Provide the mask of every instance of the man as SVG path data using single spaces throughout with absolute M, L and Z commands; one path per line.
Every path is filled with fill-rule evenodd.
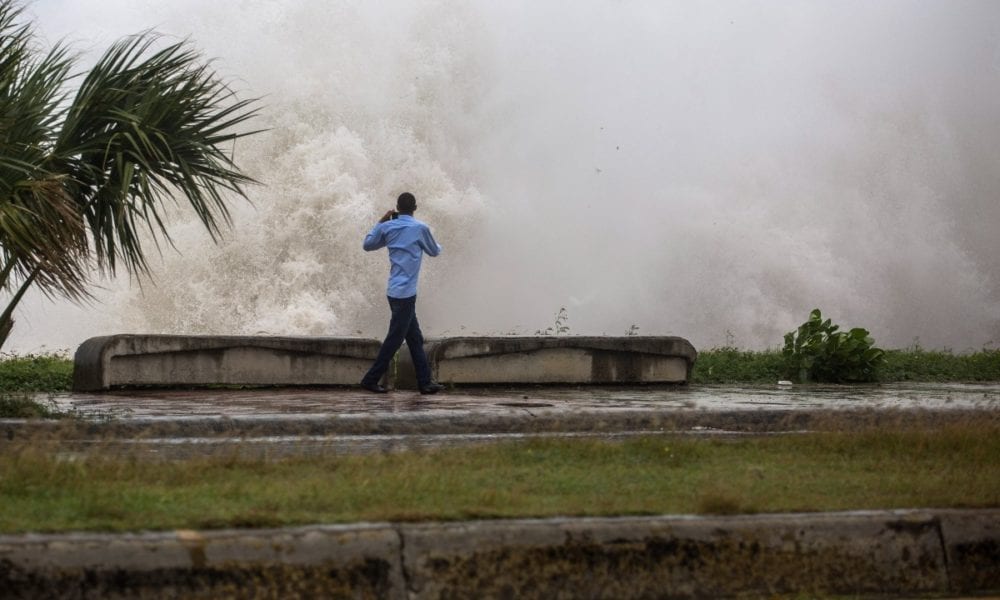
M 442 385 L 432 381 L 430 369 L 423 347 L 423 339 L 415 312 L 418 279 L 423 253 L 433 257 L 440 255 L 441 248 L 434 239 L 428 226 L 412 217 L 417 207 L 415 197 L 410 193 L 403 193 L 398 197 L 395 211 L 388 211 L 364 239 L 363 249 L 370 252 L 387 246 L 391 265 L 387 294 L 391 315 L 388 333 L 372 366 L 361 381 L 361 386 L 368 391 L 381 394 L 388 391 L 379 382 L 388 369 L 390 362 L 405 339 L 416 371 L 418 387 L 421 394 L 434 394 L 443 389 Z

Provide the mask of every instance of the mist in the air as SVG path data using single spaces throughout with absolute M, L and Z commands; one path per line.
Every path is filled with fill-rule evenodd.
M 869 327 L 880 346 L 977 348 L 1000 341 L 1000 6 L 992 1 L 665 2 L 661 1 L 501 2 L 238 1 L 38 0 L 29 8 L 47 42 L 65 37 L 86 55 L 82 65 L 122 35 L 148 29 L 191 40 L 243 96 L 261 96 L 263 134 L 233 148 L 240 165 L 263 183 L 234 205 L 235 227 L 218 247 L 181 210 L 173 223 L 178 251 L 165 250 L 152 282 L 105 281 L 101 304 L 83 309 L 34 297 L 19 317 L 12 342 L 15 349 L 72 348 L 86 336 L 121 332 L 380 336 L 384 333 L 386 256 L 360 250 L 362 236 L 402 191 L 411 191 L 446 252 L 425 262 L 419 297 L 420 321 L 427 335 L 530 334 L 550 326 L 564 306 L 571 334 L 682 335 L 698 346 L 774 347 L 817 306 L 840 324 Z

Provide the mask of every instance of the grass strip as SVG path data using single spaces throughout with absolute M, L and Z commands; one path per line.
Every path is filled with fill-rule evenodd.
M 696 439 L 658 435 L 621 441 L 548 439 L 483 446 L 385 454 L 302 458 L 268 461 L 222 455 L 181 462 L 154 462 L 100 452 L 65 457 L 41 451 L 37 445 L 5 446 L 0 453 L 0 532 L 103 530 L 107 531 L 280 526 L 323 522 L 448 520 L 569 515 L 711 514 L 933 507 L 1000 507 L 1000 425 L 993 421 L 930 429 L 905 428 L 730 439 Z

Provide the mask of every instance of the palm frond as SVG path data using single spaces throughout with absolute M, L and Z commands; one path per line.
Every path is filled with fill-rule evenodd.
M 40 168 L 55 139 L 56 127 L 63 117 L 62 105 L 66 95 L 62 92 L 72 61 L 65 47 L 59 45 L 41 56 L 34 47 L 32 32 L 27 26 L 19 26 L 16 21 L 20 11 L 14 3 L 4 0 L 0 5 L 0 170 L 0 185 L 8 189 L 18 177 L 29 176 Z
M 183 197 L 215 239 L 230 217 L 226 204 L 231 194 L 245 197 L 245 187 L 254 181 L 242 173 L 226 152 L 239 138 L 256 132 L 241 129 L 256 113 L 253 100 L 240 100 L 186 42 L 164 44 L 162 39 L 150 33 L 127 38 L 112 46 L 90 72 L 72 76 L 73 58 L 62 44 L 43 52 L 36 43 L 30 23 L 22 23 L 22 6 L 15 0 L 0 0 L 0 288 L 13 296 L 0 316 L 0 347 L 11 328 L 13 311 L 29 286 L 38 285 L 46 295 L 60 294 L 75 300 L 87 299 L 87 277 L 93 265 L 114 273 L 119 264 L 132 274 L 149 270 L 142 243 L 144 228 L 149 230 L 155 243 L 169 238 L 165 221 L 166 209 Z M 64 92 L 71 80 L 82 80 L 72 99 Z
M 64 184 L 65 178 L 48 172 L 45 165 L 55 139 L 56 126 L 62 121 L 65 96 L 62 91 L 72 62 L 65 47 L 57 46 L 46 53 L 37 52 L 30 26 L 18 24 L 21 6 L 7 0 L 0 2 L 0 261 L 0 286 L 10 288 L 13 278 L 35 282 L 47 294 L 60 293 L 74 299 L 85 298 L 87 242 L 85 223 Z
M 12 281 L 11 274 L 21 281 L 30 278 L 48 295 L 59 293 L 75 300 L 88 298 L 89 294 L 86 288 L 88 244 L 86 225 L 78 210 L 76 202 L 67 193 L 61 177 L 52 176 L 47 179 L 22 180 L 13 190 L 11 201 L 0 202 L 0 238 L 3 242 L 0 252 L 3 261 L 2 280 L 5 285 Z
M 149 268 L 141 241 L 143 228 L 170 242 L 164 220 L 166 207 L 181 197 L 186 200 L 215 240 L 230 218 L 224 194 L 231 193 L 245 197 L 245 187 L 254 180 L 242 173 L 226 153 L 229 144 L 254 132 L 237 130 L 256 114 L 253 100 L 240 100 L 208 67 L 201 57 L 184 41 L 160 47 L 161 37 L 147 33 L 127 38 L 112 46 L 85 78 L 71 104 L 53 153 L 52 171 L 69 173 L 71 190 L 88 222 L 97 252 L 97 264 L 114 274 L 120 260 L 129 272 L 145 272 Z

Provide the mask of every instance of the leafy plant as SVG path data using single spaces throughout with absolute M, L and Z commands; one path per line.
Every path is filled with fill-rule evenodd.
M 772 383 L 784 377 L 784 358 L 777 349 L 760 351 L 744 350 L 729 346 L 699 351 L 691 376 L 691 383 L 702 384 L 737 383 Z
M 957 354 L 947 350 L 925 350 L 917 346 L 903 350 L 886 350 L 885 361 L 879 370 L 879 381 L 1000 381 L 1000 350 L 984 348 L 980 351 Z
M 0 392 L 49 392 L 66 391 L 71 388 L 73 369 L 73 360 L 62 353 L 48 354 L 29 354 L 20 356 L 0 352 Z
M 829 319 L 823 320 L 820 309 L 813 309 L 808 320 L 795 331 L 787 333 L 784 337 L 785 344 L 782 353 L 785 363 L 785 371 L 787 376 L 800 382 L 862 382 L 875 380 L 877 370 L 884 361 L 886 352 L 874 346 L 874 340 L 866 329 L 856 328 L 844 332 Z
M 568 319 L 568 315 L 565 307 L 561 307 L 555 317 L 554 325 L 542 330 L 536 330 L 535 335 L 561 335 L 569 332 Z

